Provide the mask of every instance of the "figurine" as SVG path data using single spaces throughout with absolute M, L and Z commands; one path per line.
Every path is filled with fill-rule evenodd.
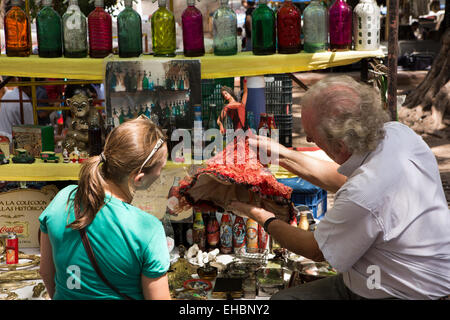
M 64 148 L 63 153 L 62 151 L 63 161 L 65 163 L 69 163 L 70 161 L 69 154 L 67 150 L 67 149 Z
M 6 157 L 2 150 L 0 148 L 0 165 L 4 164 L 8 164 L 9 162 L 9 161 Z
M 12 158 L 12 162 L 15 163 L 33 163 L 35 162 L 35 158 L 28 153 L 27 150 L 23 149 L 16 149 L 16 151 L 17 155 Z
M 80 152 L 79 152 L 77 147 L 74 147 L 74 151 L 71 152 L 69 156 L 70 160 L 74 163 L 78 163 L 79 162 Z
M 55 152 L 47 151 L 43 151 L 45 152 L 41 152 L 40 156 L 41 160 L 43 160 L 46 164 L 49 161 L 54 161 L 52 162 L 58 163 L 59 161 L 59 157 L 55 155 Z
M 81 151 L 79 154 L 78 162 L 81 163 L 83 163 L 87 158 L 88 160 L 89 156 L 87 152 L 85 151 Z
M 90 96 L 90 92 L 85 87 L 75 87 L 72 98 L 67 98 L 66 102 L 72 113 L 73 119 L 63 143 L 63 148 L 67 149 L 70 154 L 77 146 L 79 152 L 84 151 L 88 151 L 88 134 L 89 124 L 94 121 L 102 126 L 103 119 L 99 117 L 98 113 L 92 104 L 93 100 Z

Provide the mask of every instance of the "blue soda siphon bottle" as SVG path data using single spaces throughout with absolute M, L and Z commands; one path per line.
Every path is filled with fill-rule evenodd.
M 305 9 L 303 13 L 304 19 L 303 31 L 304 33 L 304 52 L 312 53 L 327 50 L 328 34 L 328 9 L 322 4 L 317 0 L 312 0 L 308 6 Z
M 233 55 L 237 54 L 237 20 L 236 13 L 230 8 L 228 4 L 229 0 L 220 0 L 220 7 L 214 12 L 213 17 L 213 40 L 214 54 L 220 56 L 224 56 Z

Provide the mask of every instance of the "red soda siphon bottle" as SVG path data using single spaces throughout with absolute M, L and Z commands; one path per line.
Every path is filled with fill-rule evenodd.
M 285 0 L 283 4 L 280 8 L 277 13 L 277 24 L 278 46 L 278 53 L 285 54 L 289 54 L 296 53 L 300 52 L 301 48 L 301 14 L 297 7 L 292 3 L 292 0 Z
M 95 58 L 103 58 L 109 55 L 112 51 L 112 19 L 110 15 L 104 10 L 104 0 L 95 0 L 95 9 L 89 14 L 88 18 L 89 40 L 89 53 L 90 57 Z

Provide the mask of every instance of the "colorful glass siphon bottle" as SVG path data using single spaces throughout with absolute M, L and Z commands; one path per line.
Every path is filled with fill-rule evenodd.
M 88 53 L 87 32 L 87 23 L 85 15 L 81 11 L 78 5 L 78 0 L 69 0 L 69 6 L 64 14 L 62 18 L 63 24 L 63 34 L 64 52 L 64 56 L 70 58 L 82 58 L 86 57 Z
M 220 227 L 220 252 L 224 254 L 228 254 L 232 252 L 233 243 L 232 242 L 232 235 L 233 233 L 232 228 L 232 223 L 230 214 L 226 212 L 225 211 L 222 215 Z
M 134 57 L 139 57 L 142 53 L 142 24 L 140 15 L 132 8 L 132 4 L 133 0 L 125 0 L 125 9 L 121 12 L 119 14 L 117 18 L 118 38 L 119 52 L 119 57 L 123 58 Z
M 210 212 L 210 214 L 206 229 L 207 233 L 207 243 L 210 250 L 212 250 L 216 248 L 218 248 L 220 241 L 220 227 L 215 212 Z
M 304 25 L 303 23 L 304 43 L 304 52 L 311 53 L 318 52 L 327 50 L 328 34 L 328 11 L 326 7 L 317 0 L 313 0 L 305 9 L 303 13 Z
M 236 216 L 232 231 L 233 231 L 233 243 L 234 253 L 236 254 L 240 253 L 244 253 L 246 242 L 246 234 L 245 223 L 242 217 L 238 216 Z
M 193 225 L 193 240 L 198 246 L 200 250 L 205 251 L 206 245 L 206 232 L 204 223 L 201 211 L 196 211 L 195 214 Z
M 283 4 L 280 8 L 277 13 L 277 24 L 278 46 L 278 52 L 282 54 L 289 54 L 296 53 L 300 52 L 301 48 L 301 14 L 297 7 L 292 3 L 292 0 L 285 0 Z
M 276 53 L 276 34 L 275 13 L 272 9 L 268 7 L 267 0 L 260 0 L 257 8 L 253 11 L 252 16 L 252 48 L 253 54 L 258 55 L 268 55 Z
M 153 14 L 151 18 L 152 41 L 153 47 L 154 56 L 163 57 L 171 57 L 175 56 L 176 44 L 175 19 L 173 13 L 166 8 L 167 0 L 158 0 L 158 4 L 159 8 Z
M 11 3 L 12 7 L 6 14 L 4 18 L 5 42 L 7 56 L 12 57 L 28 57 L 31 52 L 31 36 L 28 16 L 20 6 L 22 2 L 19 0 L 12 0 Z
M 89 44 L 90 50 L 89 55 L 93 58 L 103 58 L 109 55 L 112 51 L 112 21 L 111 17 L 104 9 L 104 0 L 95 0 L 95 9 L 89 14 L 88 18 L 89 40 Z
M 353 12 L 353 32 L 355 48 L 356 51 L 375 50 L 379 49 L 380 43 L 380 9 L 375 0 L 360 0 Z
M 188 7 L 183 11 L 182 16 L 183 43 L 184 51 L 184 55 L 188 57 L 192 57 L 203 56 L 205 52 L 204 44 L 203 21 L 203 17 L 201 12 L 195 6 L 195 0 L 187 0 Z
M 350 50 L 352 42 L 352 8 L 347 4 L 345 0 L 336 0 L 329 10 L 329 22 L 330 44 L 330 50 Z
M 62 57 L 62 22 L 61 18 L 57 12 L 53 9 L 52 4 L 52 0 L 43 0 L 42 2 L 43 8 L 39 12 L 36 18 L 36 23 L 38 43 L 39 55 L 41 57 L 49 58 L 58 57 Z
M 233 55 L 237 54 L 237 18 L 236 13 L 232 10 L 228 4 L 229 0 L 220 0 L 220 7 L 214 12 L 213 17 L 213 42 L 214 54 L 220 56 L 224 56 Z

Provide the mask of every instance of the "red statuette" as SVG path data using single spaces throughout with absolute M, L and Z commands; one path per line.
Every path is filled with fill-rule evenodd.
M 18 239 L 15 233 L 10 233 L 8 236 L 6 243 L 6 263 L 9 264 L 17 264 L 19 259 L 18 256 L 19 256 L 18 245 Z
M 258 244 L 259 252 L 262 253 L 264 252 L 267 246 L 268 240 L 268 235 L 262 226 L 258 224 Z

